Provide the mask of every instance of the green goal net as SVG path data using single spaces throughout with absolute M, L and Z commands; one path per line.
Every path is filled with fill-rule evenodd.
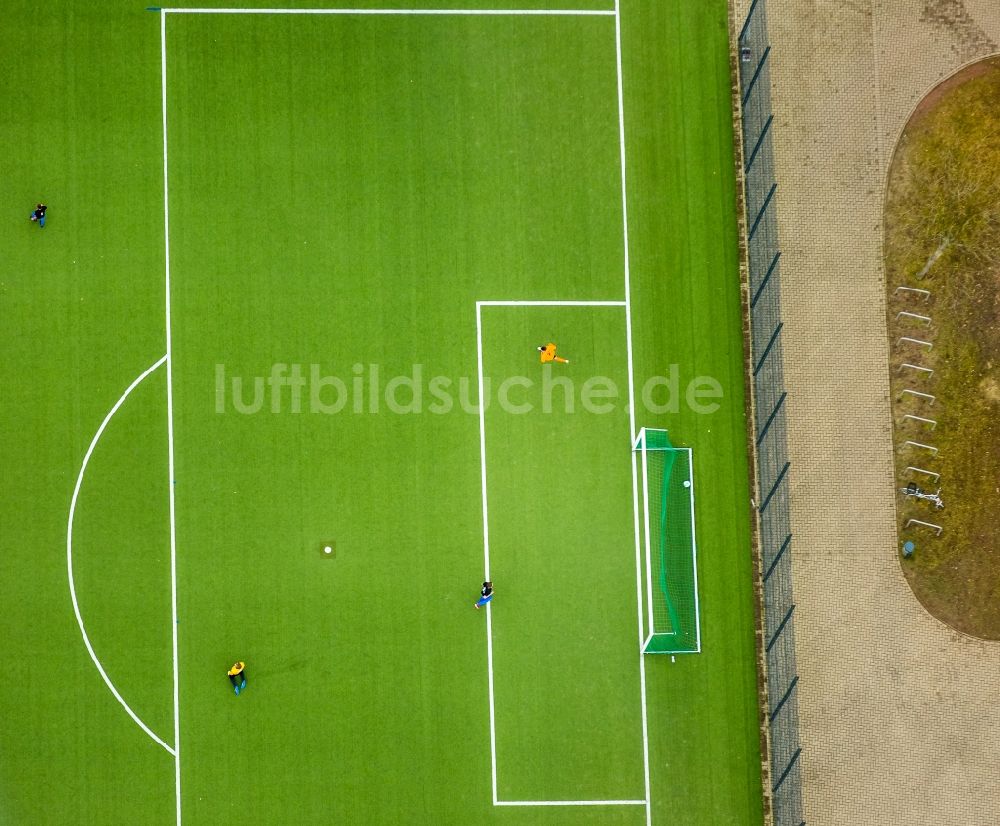
M 644 519 L 646 622 L 643 653 L 691 653 L 700 651 L 700 619 L 698 602 L 696 548 L 694 516 L 694 486 L 691 449 L 673 447 L 666 430 L 642 428 L 634 448 L 640 454 Z

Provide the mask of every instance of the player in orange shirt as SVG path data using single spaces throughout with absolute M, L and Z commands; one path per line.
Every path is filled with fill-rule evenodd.
M 540 353 L 540 359 L 541 363 L 557 362 L 560 363 L 569 363 L 569 360 L 556 355 L 556 346 L 553 342 L 537 348 Z

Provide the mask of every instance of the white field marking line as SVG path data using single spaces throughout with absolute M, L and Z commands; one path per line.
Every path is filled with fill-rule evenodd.
M 486 458 L 482 315 L 482 308 L 488 306 L 518 307 L 523 306 L 579 306 L 626 307 L 625 301 L 521 301 L 517 300 L 491 301 L 476 301 L 477 363 L 479 387 L 479 415 L 485 570 L 486 580 L 490 579 L 489 543 Z M 487 641 L 491 756 L 493 806 L 594 806 L 643 805 L 647 807 L 647 822 L 649 813 L 648 794 L 646 800 L 611 800 L 499 801 L 497 790 L 497 774 L 492 634 L 490 603 L 486 605 L 487 615 Z M 636 464 L 633 451 L 633 495 L 636 525 L 635 529 L 638 555 L 638 508 L 635 481 Z M 648 792 L 648 747 L 644 737 L 644 759 L 646 786 Z M 643 731 L 645 736 L 645 722 L 646 712 L 643 693 Z M 641 604 L 640 600 L 640 646 L 642 643 Z
M 477 301 L 476 310 L 477 356 L 480 444 L 482 504 L 485 580 L 490 581 L 489 533 L 488 518 L 486 460 L 484 379 L 482 336 L 481 305 Z M 486 604 L 489 705 L 489 720 L 491 759 L 492 803 L 497 806 L 497 775 L 493 659 L 490 603 Z
M 97 657 L 86 630 L 80 610 L 76 594 L 73 567 L 73 551 L 72 544 L 74 517 L 78 498 L 88 464 L 99 440 L 110 421 L 134 389 L 151 373 L 165 363 L 167 357 L 164 356 L 143 372 L 131 383 L 105 417 L 93 438 L 83 459 L 72 496 L 68 515 L 66 544 L 67 552 L 67 566 L 69 587 L 73 609 L 87 650 L 101 677 L 113 695 L 136 724 L 152 739 L 172 755 L 176 754 L 175 750 L 154 733 L 135 713 L 126 702 L 111 681 Z
M 505 306 L 509 307 L 526 306 L 574 306 L 578 307 L 593 306 L 625 307 L 627 302 L 618 300 L 517 300 L 485 300 L 476 302 L 476 307 L 489 306 Z
M 629 392 L 630 443 L 634 443 L 636 435 L 635 422 L 635 406 L 634 367 L 632 337 L 630 266 L 627 197 L 626 158 L 623 85 L 620 0 L 614 0 L 616 70 L 619 131 L 623 230 L 624 285 L 626 308 L 626 327 Z M 634 524 L 639 658 L 643 753 L 643 763 L 647 826 L 651 826 L 652 820 L 650 790 L 649 754 L 645 670 L 645 657 L 643 653 L 644 630 L 643 625 L 641 550 L 636 454 L 631 450 L 633 496 L 633 514 Z
M 631 800 L 624 799 L 620 800 L 574 800 L 538 801 L 500 801 L 494 804 L 500 806 L 596 806 L 629 805 L 646 805 L 648 801 L 642 800 Z
M 165 311 L 167 394 L 168 481 L 171 585 L 173 686 L 176 824 L 181 826 L 182 818 L 181 787 L 178 648 L 178 632 L 176 550 L 174 434 L 173 419 L 171 310 L 169 238 L 169 209 L 168 180 L 167 84 L 166 15 L 160 15 L 161 54 L 161 93 L 163 136 L 163 178 L 165 269 Z
M 693 573 L 693 581 L 696 616 L 696 652 L 701 653 L 700 604 L 699 606 L 697 551 L 694 498 L 695 494 L 694 473 L 693 452 L 692 448 L 686 448 L 689 456 L 690 506 L 692 541 Z
M 617 13 L 613 10 L 577 10 L 545 9 L 541 10 L 511 9 L 365 9 L 344 8 L 324 9 L 290 9 L 268 8 L 257 9 L 243 8 L 161 8 L 162 13 L 181 14 L 245 14 L 268 15 L 371 15 L 444 16 L 556 16 L 579 17 L 610 17 Z
M 650 515 L 648 484 L 648 459 L 646 447 L 646 428 L 642 428 L 640 432 L 642 441 L 642 459 L 641 463 L 642 471 L 643 508 L 646 552 L 646 581 L 648 617 L 649 628 L 652 635 L 656 630 L 654 623 L 653 602 L 653 592 L 651 568 Z
M 487 642 L 488 666 L 489 697 L 490 727 L 491 761 L 492 799 L 493 805 L 498 805 L 497 780 L 496 744 L 495 725 L 495 711 L 493 673 L 493 657 L 491 611 L 491 603 L 486 603 Z M 489 575 L 487 571 L 487 581 L 489 581 Z

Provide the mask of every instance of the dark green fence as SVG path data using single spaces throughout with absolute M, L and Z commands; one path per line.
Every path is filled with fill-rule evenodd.
M 801 784 L 801 749 L 799 736 L 794 628 L 795 623 L 791 558 L 792 537 L 789 514 L 789 489 L 786 426 L 786 394 L 783 375 L 781 303 L 781 257 L 777 227 L 772 139 L 773 121 L 769 70 L 771 51 L 768 35 L 766 0 L 754 0 L 738 39 L 747 234 L 751 344 L 751 364 L 756 410 L 753 438 L 756 444 L 758 500 L 756 504 L 761 553 L 764 612 L 764 648 L 770 709 L 765 710 L 769 727 L 772 806 L 775 826 L 799 826 L 804 823 Z

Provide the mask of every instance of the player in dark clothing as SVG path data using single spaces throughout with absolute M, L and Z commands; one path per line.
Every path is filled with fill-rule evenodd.
M 228 670 L 228 676 L 233 686 L 237 696 L 240 694 L 241 690 L 245 688 L 247 684 L 245 669 L 245 662 L 238 661 Z
M 36 207 L 29 216 L 30 221 L 38 221 L 40 228 L 44 228 L 45 224 L 45 217 L 47 206 L 39 202 Z
M 481 596 L 474 606 L 477 609 L 489 603 L 493 597 L 493 586 L 491 581 L 484 581 L 481 591 Z

